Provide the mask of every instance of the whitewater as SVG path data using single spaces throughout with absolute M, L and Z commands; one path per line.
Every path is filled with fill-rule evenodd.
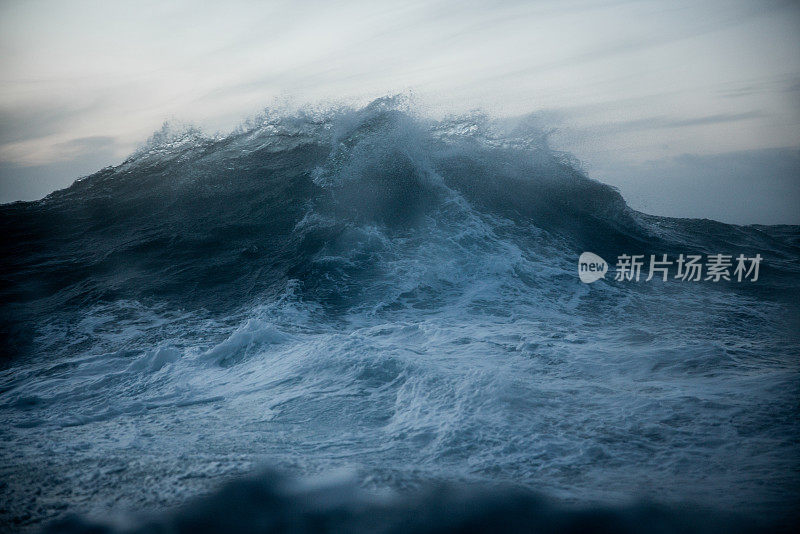
M 198 130 L 165 128 L 121 165 L 101 170 L 39 201 L 0 205 L 0 325 L 4 337 L 0 389 L 0 518 L 9 530 L 36 527 L 72 516 L 75 528 L 119 514 L 170 510 L 266 466 L 302 480 L 328 480 L 336 472 L 348 480 L 339 486 L 369 499 L 394 495 L 401 509 L 417 507 L 401 498 L 443 482 L 454 487 L 505 488 L 547 498 L 553 505 L 621 509 L 643 502 L 669 507 L 692 506 L 782 524 L 791 520 L 800 495 L 800 365 L 800 228 L 793 226 L 735 226 L 707 220 L 654 217 L 630 209 L 617 190 L 589 178 L 575 159 L 548 146 L 546 134 L 524 120 L 501 121 L 476 113 L 439 120 L 423 118 L 392 99 L 380 99 L 364 107 L 262 114 L 227 136 L 207 136 Z M 764 257 L 758 282 L 626 282 L 607 277 L 588 286 L 578 279 L 577 258 L 586 250 L 610 260 L 621 254 L 759 254 Z M 461 499 L 446 492 L 432 500 Z

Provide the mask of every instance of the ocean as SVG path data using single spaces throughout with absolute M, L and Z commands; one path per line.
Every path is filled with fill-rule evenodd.
M 100 524 L 114 531 L 141 531 L 170 524 L 178 531 L 194 531 L 200 516 L 220 529 L 301 531 L 406 532 L 474 531 L 583 528 L 611 531 L 688 531 L 792 525 L 800 498 L 800 226 L 733 226 L 710 220 L 655 217 L 632 210 L 617 190 L 589 178 L 574 158 L 549 147 L 546 134 L 524 120 L 502 121 L 477 113 L 434 121 L 387 97 L 361 107 L 264 113 L 228 135 L 207 136 L 195 128 L 164 128 L 121 165 L 102 170 L 40 200 L 0 205 L 0 329 L 3 337 L 0 391 L 0 521 L 8 531 L 50 526 L 84 533 Z M 756 281 L 655 279 L 616 280 L 612 273 L 588 285 L 578 277 L 578 257 L 587 250 L 614 264 L 620 255 L 761 255 L 759 277 Z

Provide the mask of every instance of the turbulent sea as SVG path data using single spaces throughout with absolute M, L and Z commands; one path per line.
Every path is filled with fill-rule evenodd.
M 800 498 L 800 228 L 791 226 L 734 226 L 712 221 L 654 217 L 631 210 L 616 190 L 588 178 L 571 157 L 548 148 L 545 134 L 523 121 L 499 122 L 477 114 L 437 121 L 421 118 L 387 98 L 363 108 L 261 115 L 228 136 L 208 137 L 193 129 L 164 129 L 124 163 L 82 179 L 40 201 L 0 205 L 0 350 L 0 525 L 7 530 L 32 528 L 196 531 L 202 525 L 211 530 L 410 532 L 527 530 L 694 531 L 791 527 Z M 615 281 L 613 275 L 589 285 L 578 279 L 577 259 L 588 250 L 613 263 L 619 254 L 760 254 L 763 258 L 758 281 Z

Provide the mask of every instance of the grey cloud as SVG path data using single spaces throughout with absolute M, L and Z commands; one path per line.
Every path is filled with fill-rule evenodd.
M 112 149 L 116 142 L 116 138 L 108 136 L 92 136 L 88 137 L 77 138 L 61 143 L 54 145 L 58 148 L 61 148 L 69 150 L 74 150 L 78 152 L 83 152 Z
M 627 121 L 621 121 L 604 125 L 597 127 L 608 133 L 615 133 L 633 131 L 665 129 L 671 129 L 728 123 L 766 117 L 767 115 L 760 111 L 749 111 L 745 112 L 732 114 L 715 114 L 696 118 L 684 119 L 676 119 L 660 116 Z
M 9 107 L 0 110 L 0 144 L 12 143 L 34 139 L 62 131 L 67 128 L 74 121 L 88 114 L 101 108 L 101 103 L 93 103 L 85 106 L 62 106 L 51 104 L 43 104 L 35 106 L 13 108 Z
M 662 125 L 659 127 L 670 128 L 675 128 L 726 123 L 764 117 L 766 116 L 763 112 L 757 111 L 750 111 L 736 114 L 717 114 L 691 119 L 684 119 L 680 120 L 670 119 L 661 119 L 657 122 Z
M 736 224 L 800 224 L 800 151 L 796 148 L 776 148 L 772 149 L 741 151 L 710 155 L 688 154 L 637 164 L 610 164 L 602 169 L 595 169 L 592 176 L 619 188 L 628 203 L 635 209 L 656 215 L 713 219 Z
M 708 34 L 730 27 L 738 25 L 769 12 L 791 7 L 791 3 L 778 0 L 772 0 L 753 5 L 746 5 L 737 9 L 733 8 L 723 9 L 719 6 L 713 16 L 704 16 L 700 14 L 689 27 L 671 26 L 660 32 L 634 38 L 625 38 L 611 42 L 601 47 L 574 55 L 570 58 L 562 59 L 510 71 L 498 76 L 493 76 L 489 78 L 510 78 L 544 73 L 568 66 L 579 66 L 619 55 L 657 47 Z
M 59 161 L 51 164 L 31 166 L 26 166 L 0 161 L 0 204 L 19 200 L 35 200 L 43 197 L 55 190 L 67 187 L 78 178 L 91 174 L 104 167 L 118 163 L 120 158 L 115 155 L 116 138 L 103 136 L 94 136 L 74 139 L 55 145 L 69 155 Z

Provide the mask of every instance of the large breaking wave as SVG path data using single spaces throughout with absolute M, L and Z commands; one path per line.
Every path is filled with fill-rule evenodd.
M 617 191 L 587 177 L 570 157 L 547 147 L 546 136 L 523 120 L 497 121 L 478 114 L 437 121 L 417 117 L 390 98 L 362 108 L 262 115 L 228 136 L 207 137 L 195 129 L 164 129 L 122 165 L 101 171 L 39 201 L 0 207 L 0 318 L 6 355 L 0 381 L 2 477 L 6 520 L 29 525 L 66 514 L 169 506 L 265 462 L 308 477 L 348 467 L 363 489 L 403 491 L 437 481 L 516 484 L 566 503 L 615 505 L 634 499 L 690 503 L 787 521 L 798 498 L 798 267 L 800 236 L 797 227 L 737 227 L 706 220 L 678 220 L 648 216 L 629 209 Z M 759 283 L 619 283 L 609 280 L 583 286 L 576 276 L 576 257 L 587 249 L 611 259 L 622 253 L 759 253 L 765 258 Z

